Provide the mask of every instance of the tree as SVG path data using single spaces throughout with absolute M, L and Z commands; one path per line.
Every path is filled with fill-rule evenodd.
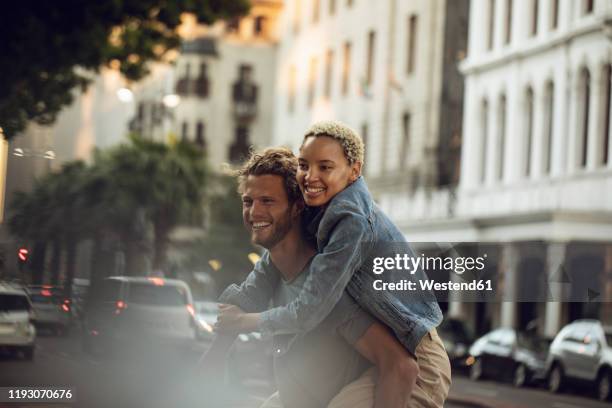
M 91 186 L 91 192 L 85 195 L 91 197 L 90 209 L 100 220 L 98 231 L 109 230 L 119 238 L 126 261 L 125 274 L 138 274 L 150 272 L 143 269 L 143 252 L 148 252 L 148 225 L 153 230 L 153 268 L 165 270 L 166 264 L 169 236 L 173 229 L 183 222 L 197 221 L 202 219 L 204 194 L 207 184 L 209 170 L 201 152 L 189 142 L 181 142 L 171 145 L 142 139 L 132 134 L 129 144 L 120 145 L 105 152 L 98 152 L 95 157 L 94 168 L 99 180 Z
M 97 227 L 93 235 L 95 255 L 107 252 L 101 249 L 111 246 L 108 241 L 117 243 L 109 251 L 119 250 L 123 253 L 125 262 L 123 272 L 128 275 L 138 275 L 146 272 L 149 249 L 147 232 L 146 205 L 150 198 L 149 157 L 141 150 L 136 148 L 133 143 L 126 143 L 107 150 L 94 152 L 94 161 L 84 195 L 89 198 L 88 207 Z M 101 262 L 91 263 L 98 266 Z M 95 269 L 93 273 L 97 276 Z
M 182 141 L 172 145 L 154 142 L 135 137 L 132 140 L 135 148 L 146 155 L 144 176 L 148 177 L 147 192 L 144 200 L 148 217 L 152 224 L 154 233 L 154 239 L 153 246 L 154 250 L 153 269 L 158 270 L 166 269 L 167 254 L 170 232 L 182 222 L 190 223 L 201 220 L 203 216 L 204 194 L 210 172 L 200 150 L 188 142 Z
M 5 4 L 0 15 L 0 39 L 3 61 L 0 68 L 0 125 L 6 138 L 10 139 L 23 130 L 30 120 L 42 124 L 52 124 L 61 108 L 72 102 L 74 89 L 86 87 L 92 75 L 105 65 L 117 66 L 125 78 L 131 81 L 139 80 L 148 73 L 147 66 L 149 62 L 163 59 L 169 51 L 177 48 L 181 41 L 177 31 L 183 13 L 193 13 L 201 23 L 211 23 L 218 19 L 228 18 L 247 13 L 249 6 L 249 0 L 98 0 L 93 2 L 83 1 L 45 1 L 23 0 Z
M 13 200 L 8 224 L 12 233 L 34 243 L 38 248 L 40 263 L 36 268 L 32 268 L 34 282 L 42 282 L 44 261 L 46 248 L 49 243 L 53 244 L 54 253 L 52 263 L 51 283 L 58 284 L 60 257 L 63 248 L 66 252 L 66 270 L 65 289 L 70 296 L 71 283 L 75 273 L 76 266 L 77 246 L 80 241 L 89 234 L 93 227 L 88 216 L 82 193 L 86 165 L 83 161 L 65 162 L 60 171 L 47 174 L 36 182 L 34 189 L 30 193 L 18 192 Z
M 193 243 L 190 255 L 185 266 L 194 270 L 201 270 L 202 265 L 207 265 L 210 260 L 214 259 L 221 262 L 222 267 L 213 274 L 217 288 L 226 288 L 229 284 L 242 281 L 254 265 L 248 260 L 248 254 L 257 251 L 251 243 L 250 238 L 244 227 L 242 217 L 242 204 L 240 196 L 237 192 L 237 184 L 235 176 L 219 175 L 212 181 L 214 185 L 208 187 L 215 192 L 210 194 L 207 207 L 209 214 L 210 223 L 205 237 Z
M 31 259 L 31 263 L 28 269 L 32 271 L 32 283 L 42 283 L 42 276 L 44 265 L 44 260 L 48 234 L 46 233 L 45 222 L 44 205 L 46 198 L 43 184 L 37 183 L 31 194 L 27 194 L 23 192 L 17 192 L 13 198 L 10 206 L 15 210 L 8 219 L 8 225 L 12 234 L 22 240 L 29 246 L 33 245 L 34 249 Z

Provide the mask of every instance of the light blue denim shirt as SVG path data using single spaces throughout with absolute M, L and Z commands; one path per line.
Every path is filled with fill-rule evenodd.
M 267 250 L 242 285 L 230 285 L 219 298 L 221 302 L 234 304 L 249 312 L 260 312 L 260 329 L 267 334 L 293 334 L 296 338 L 313 329 L 326 318 L 337 303 L 346 289 L 359 305 L 392 329 L 401 343 L 413 354 L 422 337 L 442 321 L 442 313 L 432 292 L 385 291 L 375 290 L 374 280 L 385 279 L 385 275 L 375 275 L 372 270 L 373 257 L 396 257 L 398 242 L 403 252 L 413 254 L 402 233 L 373 201 L 364 179 L 360 178 L 335 196 L 315 221 L 318 225 L 316 236 L 318 251 L 307 271 L 308 275 L 301 294 L 292 302 L 285 306 L 268 309 L 275 288 L 280 278 L 279 271 L 274 267 Z M 421 269 L 412 274 L 407 273 L 388 275 L 416 282 L 427 277 Z

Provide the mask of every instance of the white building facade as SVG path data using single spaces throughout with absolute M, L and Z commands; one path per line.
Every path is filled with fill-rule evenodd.
M 435 235 L 456 235 L 465 240 L 489 244 L 498 255 L 496 267 L 504 282 L 506 292 L 524 293 L 535 286 L 541 291 L 550 290 L 549 299 L 526 299 L 487 306 L 487 310 L 476 317 L 464 303 L 451 306 L 451 312 L 459 316 L 488 320 L 489 324 L 524 328 L 536 318 L 543 335 L 552 336 L 566 323 L 577 318 L 589 317 L 602 319 L 610 323 L 612 292 L 612 147 L 610 141 L 612 40 L 610 36 L 612 3 L 604 0 L 584 1 L 524 0 L 472 0 L 470 13 L 469 54 L 461 65 L 465 80 L 464 123 L 460 182 L 454 219 L 436 223 L 440 228 Z M 424 236 L 433 231 L 424 227 Z
M 280 33 L 275 104 L 274 145 L 286 145 L 297 151 L 307 128 L 315 121 L 330 119 L 342 120 L 361 134 L 366 146 L 364 174 L 374 198 L 400 227 L 410 241 L 414 241 L 413 225 L 425 219 L 448 216 L 458 181 L 462 125 L 463 80 L 456 63 L 466 56 L 469 1 L 445 0 L 419 1 L 386 0 L 376 2 L 361 0 L 291 0 L 286 2 L 279 24 Z
M 272 133 L 277 31 L 277 17 L 282 9 L 282 0 L 255 0 L 252 5 L 249 15 L 232 21 L 219 22 L 211 26 L 198 25 L 195 21 L 183 25 L 183 44 L 175 65 L 159 71 L 149 81 L 139 85 L 136 92 L 137 108 L 132 128 L 145 136 L 158 140 L 166 140 L 170 136 L 191 141 L 201 148 L 214 169 L 219 169 L 222 163 L 238 163 L 247 155 L 250 146 L 261 147 L 269 145 Z M 167 98 L 175 95 L 179 97 L 172 100 Z
M 458 164 L 458 150 L 452 148 L 450 140 L 461 135 L 461 118 L 462 82 L 455 65 L 467 41 L 467 1 L 406 1 L 390 0 L 374 2 L 361 0 L 291 0 L 285 2 L 285 8 L 280 20 L 280 37 L 275 104 L 274 143 L 297 148 L 306 129 L 315 121 L 329 119 L 341 120 L 360 132 L 366 143 L 366 158 L 365 169 L 370 185 L 379 199 L 389 192 L 406 192 L 419 186 L 434 186 L 456 182 L 457 169 L 443 167 L 454 160 Z M 442 155 L 449 156 L 449 160 L 438 161 Z

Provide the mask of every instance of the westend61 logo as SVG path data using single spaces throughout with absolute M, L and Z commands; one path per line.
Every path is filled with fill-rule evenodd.
M 416 257 L 405 254 L 397 254 L 393 257 L 375 257 L 373 260 L 373 266 L 372 270 L 374 274 L 379 275 L 390 270 L 402 270 L 414 275 L 419 269 L 425 272 L 432 271 L 440 271 L 444 270 L 461 275 L 467 271 L 482 271 L 485 267 L 486 254 L 478 257 L 452 257 L 426 256 L 422 254 Z

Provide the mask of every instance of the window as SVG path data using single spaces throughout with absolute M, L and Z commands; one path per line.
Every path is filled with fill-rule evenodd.
M 229 153 L 229 158 L 230 162 L 235 163 L 241 162 L 248 156 L 249 148 L 249 129 L 245 126 L 239 126 L 235 128 L 235 132 L 234 143 L 230 146 Z
M 552 146 L 554 126 L 554 85 L 552 81 L 547 81 L 545 93 L 545 133 L 545 143 L 543 149 L 544 158 L 543 167 L 545 174 L 549 174 L 551 170 L 551 162 Z
M 489 117 L 489 106 L 488 101 L 484 99 L 481 106 L 481 142 L 482 140 L 481 146 L 482 150 L 480 160 L 480 172 L 479 177 L 482 182 L 484 182 L 486 178 L 486 172 L 488 137 Z
M 310 61 L 309 71 L 308 94 L 308 106 L 312 106 L 314 102 L 315 98 L 315 92 L 317 76 L 317 57 L 312 57 Z
M 181 129 L 181 140 L 183 141 L 187 141 L 188 139 L 188 123 L 185 121 L 183 121 Z
M 496 171 L 496 175 L 498 180 L 503 180 L 504 162 L 505 151 L 506 137 L 506 96 L 502 95 L 499 102 L 498 127 L 498 152 L 497 154 L 498 158 Z
M 593 0 L 583 0 L 584 14 L 589 14 L 593 12 L 593 8 L 594 4 Z
M 366 75 L 366 82 L 369 87 L 372 84 L 373 74 L 373 66 L 375 47 L 375 32 L 371 30 L 368 34 L 367 47 L 367 52 Z
M 512 27 L 513 5 L 513 0 L 506 0 L 506 11 L 505 9 L 506 14 L 505 39 L 505 44 L 509 44 L 511 41 L 512 31 Z
M 580 118 L 579 122 L 581 127 L 579 133 L 581 140 L 579 152 L 580 152 L 580 166 L 585 167 L 587 163 L 589 123 L 590 103 L 590 74 L 587 68 L 583 68 L 580 75 L 580 102 L 579 106 L 581 107 Z
M 291 66 L 289 70 L 288 97 L 288 111 L 293 113 L 295 108 L 296 86 L 296 66 Z
M 232 33 L 236 33 L 239 32 L 240 26 L 240 19 L 238 18 L 233 18 L 227 21 L 227 28 L 228 32 Z
M 607 64 L 603 70 L 603 82 L 604 90 L 603 94 L 605 99 L 603 105 L 603 119 L 604 117 L 602 140 L 603 144 L 602 148 L 601 165 L 607 165 L 609 160 L 610 138 L 610 114 L 612 91 L 612 64 Z
M 142 101 L 138 103 L 137 114 L 138 121 L 142 122 L 144 118 L 145 106 L 144 101 L 143 103 Z
M 526 92 L 525 117 L 525 133 L 526 137 L 525 144 L 525 152 L 524 161 L 525 159 L 524 175 L 528 177 L 531 172 L 531 155 L 533 139 L 534 110 L 534 96 L 533 91 L 531 87 L 529 87 Z
M 187 304 L 187 296 L 185 291 L 183 288 L 174 286 L 159 286 L 147 283 L 131 283 L 129 287 L 129 295 L 128 304 L 131 303 L 147 305 L 164 306 L 183 306 Z
M 265 35 L 266 16 L 256 16 L 254 20 L 254 35 L 257 36 L 261 36 Z
M 530 35 L 532 36 L 536 36 L 538 31 L 538 21 L 539 1 L 537 0 L 532 0 L 532 6 L 531 19 L 532 17 Z
M 495 0 L 489 0 L 488 4 L 489 8 L 488 13 L 488 39 L 487 48 L 488 50 L 492 50 L 494 41 L 494 29 L 495 7 Z
M 196 127 L 196 134 L 195 143 L 199 148 L 203 150 L 206 146 L 205 135 L 205 130 L 204 123 L 200 121 L 198 121 Z
M 324 94 L 324 98 L 330 98 L 331 94 L 332 85 L 333 65 L 334 52 L 332 50 L 328 50 L 325 57 L 325 71 Z
M 313 2 L 313 10 L 312 19 L 313 23 L 317 23 L 319 19 L 320 9 L 320 0 L 312 0 Z
M 400 152 L 400 168 L 403 169 L 406 167 L 406 163 L 408 160 L 409 149 L 410 145 L 411 127 L 411 115 L 409 112 L 405 112 L 402 117 L 402 138 Z
M 407 67 L 406 69 L 408 74 L 413 73 L 415 68 L 415 54 L 417 30 L 417 25 L 418 23 L 416 14 L 409 17 L 408 24 L 408 37 L 407 42 L 408 46 L 407 51 Z
M 344 45 L 343 65 L 342 74 L 342 95 L 345 96 L 347 95 L 349 88 L 349 75 L 350 71 L 351 49 L 351 43 L 347 41 Z
M 0 296 L 0 311 L 5 312 L 26 311 L 30 311 L 31 307 L 27 297 L 25 295 L 15 294 L 2 293 Z
M 232 86 L 232 100 L 235 104 L 239 116 L 253 114 L 257 100 L 258 87 L 253 80 L 253 66 L 249 64 L 240 64 L 238 67 L 238 80 L 235 81 Z
M 207 74 L 207 63 L 200 63 L 200 69 L 199 74 L 195 82 L 195 92 L 199 97 L 204 98 L 208 97 L 209 93 L 209 80 Z
M 336 6 L 336 1 L 334 0 L 329 0 L 329 13 L 330 15 L 334 15 L 335 14 Z
M 550 9 L 551 15 L 551 29 L 553 30 L 557 28 L 558 27 L 559 7 L 559 0 L 551 0 L 551 11 Z
M 179 78 L 176 84 L 176 93 L 182 96 L 190 93 L 190 68 L 191 68 L 189 63 L 186 63 L 185 65 L 183 77 Z

